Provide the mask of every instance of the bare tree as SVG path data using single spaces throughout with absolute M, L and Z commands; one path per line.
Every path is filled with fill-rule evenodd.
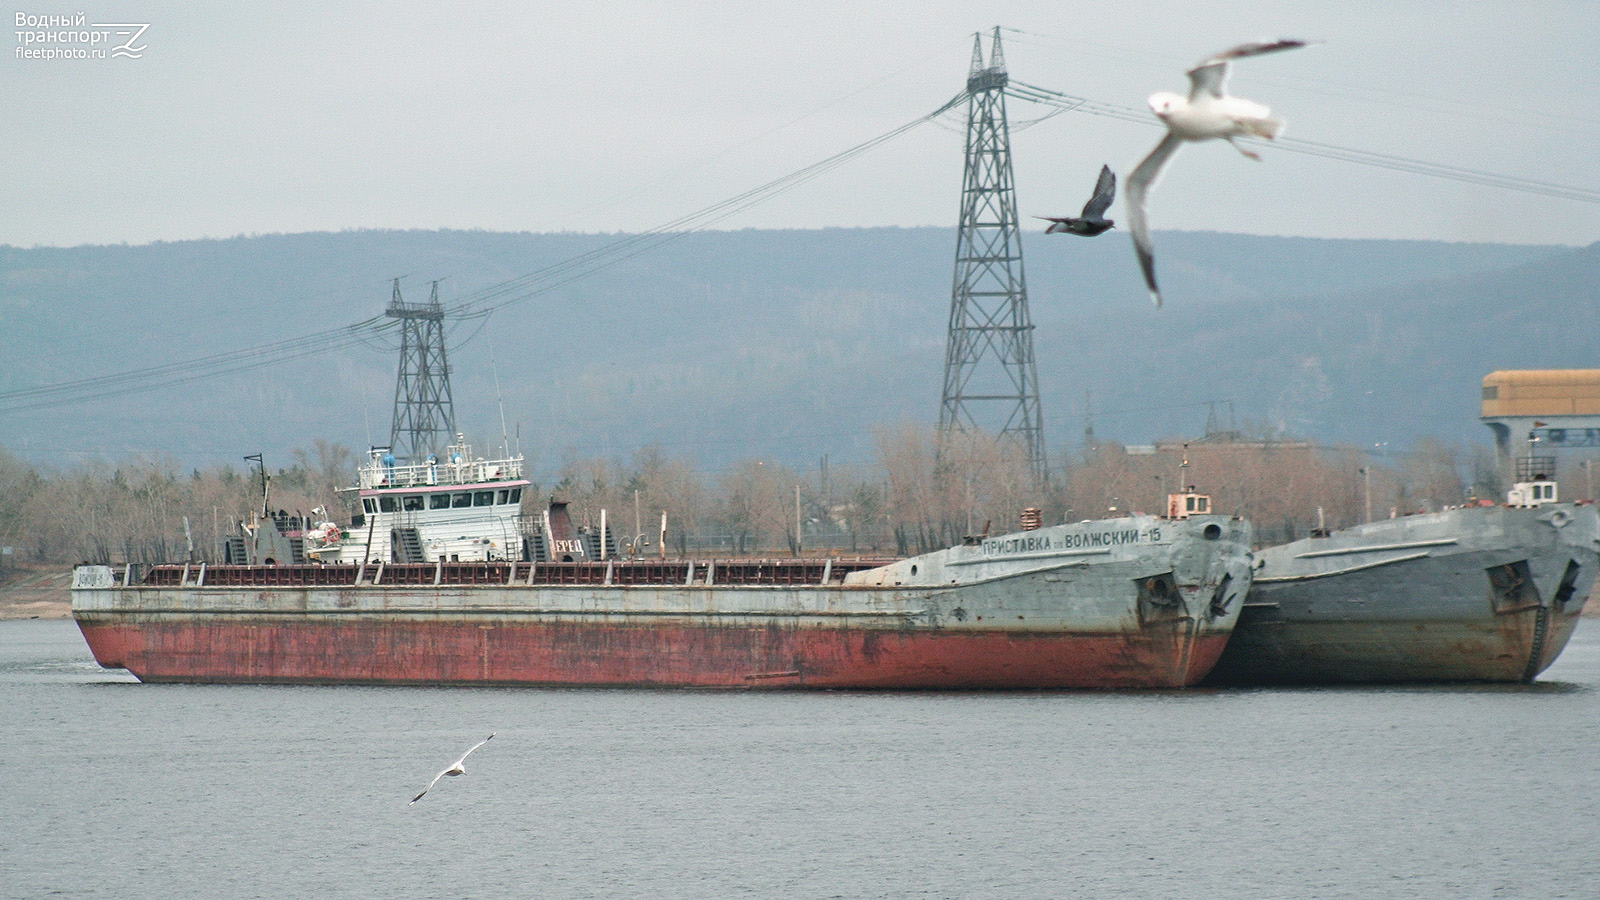
M 1414 445 L 1412 451 L 1402 456 L 1399 479 L 1405 486 L 1413 508 L 1401 512 L 1433 511 L 1463 503 L 1467 493 L 1457 450 L 1431 438 L 1422 438 Z
M 761 545 L 763 538 L 786 541 L 792 553 L 797 545 L 792 515 L 793 503 L 793 487 L 799 480 L 789 467 L 763 461 L 745 461 L 726 470 L 719 480 L 720 497 L 714 516 L 715 521 L 732 536 L 737 553 L 751 552 Z
M 659 526 L 659 516 L 666 514 L 668 538 L 675 546 L 679 556 L 688 554 L 688 535 L 699 527 L 704 518 L 705 486 L 689 462 L 667 456 L 657 445 L 638 451 L 632 462 L 631 473 L 624 492 L 630 495 L 637 491 L 637 502 L 641 517 L 640 529 L 647 537 L 655 534 Z

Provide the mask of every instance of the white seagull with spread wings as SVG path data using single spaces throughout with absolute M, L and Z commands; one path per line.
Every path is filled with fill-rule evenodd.
M 465 752 L 451 765 L 436 775 L 425 789 L 409 801 L 410 805 L 416 803 L 444 777 L 449 776 L 458 776 L 465 773 L 463 764 L 466 758 L 493 738 L 496 734 L 492 733 L 485 740 L 471 747 Z
M 1305 46 L 1305 41 L 1288 39 L 1242 44 L 1203 60 L 1188 72 L 1192 87 L 1188 97 L 1162 91 L 1149 96 L 1149 106 L 1168 128 L 1168 133 L 1127 178 L 1126 193 L 1131 237 L 1153 302 L 1159 307 L 1161 300 L 1154 273 L 1153 251 L 1146 219 L 1145 198 L 1166 165 L 1183 141 L 1200 141 L 1221 138 L 1233 143 L 1234 137 L 1251 136 L 1273 139 L 1283 130 L 1284 122 L 1273 117 L 1268 107 L 1225 94 L 1224 87 L 1230 60 Z M 1259 160 L 1259 155 L 1249 149 L 1233 145 L 1248 158 Z

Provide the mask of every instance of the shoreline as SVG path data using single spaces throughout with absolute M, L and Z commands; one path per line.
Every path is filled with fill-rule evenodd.
M 5 577 L 0 583 L 0 621 L 22 619 L 71 619 L 70 596 L 71 568 L 31 564 L 8 567 L 3 573 Z
M 56 601 L 33 601 L 25 603 L 13 603 L 0 598 L 0 621 L 39 619 L 62 620 L 71 618 L 70 602 Z

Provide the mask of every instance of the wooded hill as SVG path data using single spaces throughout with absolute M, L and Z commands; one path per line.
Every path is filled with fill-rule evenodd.
M 1046 429 L 1054 456 L 1081 451 L 1088 398 L 1098 438 L 1131 444 L 1199 436 L 1209 420 L 1252 433 L 1402 451 L 1421 438 L 1486 445 L 1490 435 L 1477 421 L 1480 380 L 1495 368 L 1596 367 L 1592 322 L 1600 293 L 1600 244 L 1582 248 L 1260 237 L 1171 231 L 1155 235 L 1167 305 L 1158 311 L 1146 300 L 1126 237 L 1118 230 L 1093 240 L 1028 231 L 1023 242 Z M 538 474 L 571 457 L 626 456 L 649 444 L 711 470 L 752 458 L 814 468 L 825 453 L 838 463 L 871 461 L 875 426 L 934 422 L 938 412 L 955 237 L 953 228 L 700 232 L 452 328 L 451 359 L 459 426 L 483 445 L 501 440 L 496 381 L 508 428 Z M 424 301 L 434 278 L 446 302 L 625 239 L 620 235 L 356 231 L 76 248 L 0 248 L 0 392 L 151 367 L 284 340 L 380 315 L 397 275 L 409 301 Z M 260 452 L 279 459 L 320 439 L 356 447 L 387 443 L 398 345 L 376 341 L 331 354 L 156 391 L 35 410 L 0 409 L 0 448 L 51 467 L 154 452 L 200 467 Z

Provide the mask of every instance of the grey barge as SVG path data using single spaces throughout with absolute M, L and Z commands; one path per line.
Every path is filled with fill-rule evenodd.
M 1557 658 L 1573 632 L 1600 569 L 1600 516 L 1592 505 L 1554 502 L 1554 483 L 1512 494 L 1525 505 L 1473 506 L 1384 520 L 1257 551 L 1252 586 L 1232 636 L 1208 681 L 1213 684 L 1358 683 L 1467 681 L 1522 682 L 1532 681 Z

